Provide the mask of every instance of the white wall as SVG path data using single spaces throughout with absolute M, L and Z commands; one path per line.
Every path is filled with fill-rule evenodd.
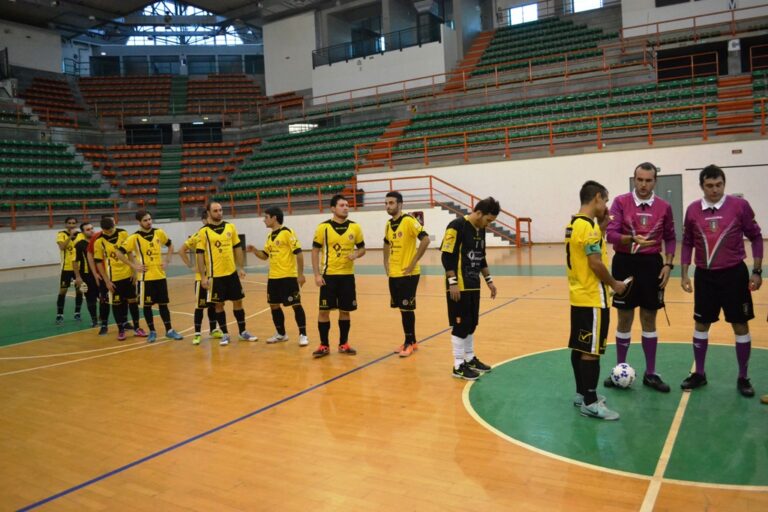
M 62 51 L 61 38 L 57 33 L 33 27 L 0 20 L 0 49 L 8 46 L 9 61 L 11 65 L 47 71 L 57 73 L 62 73 Z
M 629 27 L 635 27 L 639 25 L 708 14 L 712 15 L 699 18 L 696 22 L 697 26 L 726 22 L 731 20 L 730 13 L 716 15 L 712 14 L 727 11 L 729 3 L 727 0 L 711 0 L 691 1 L 664 7 L 655 8 L 655 0 L 634 0 L 621 2 L 622 20 L 626 38 L 656 32 L 655 26 L 625 30 Z M 662 23 L 658 26 L 660 32 L 692 27 L 692 20 L 685 20 Z M 757 16 L 768 16 L 768 6 L 758 9 L 748 9 L 744 11 L 737 11 L 736 19 L 744 19 Z M 766 4 L 765 0 L 737 0 L 737 8 L 741 9 Z
M 312 52 L 315 48 L 315 12 L 306 12 L 301 14 L 272 23 L 263 26 L 263 31 L 266 87 L 266 94 L 270 96 L 280 93 L 308 89 L 312 87 Z
M 722 166 L 760 166 L 725 169 L 727 181 L 726 193 L 743 193 L 754 209 L 764 234 L 768 239 L 768 144 L 764 141 L 743 142 L 707 144 L 682 147 L 656 148 L 622 151 L 604 151 L 596 153 L 445 167 L 430 166 L 426 168 L 396 173 L 393 177 L 414 176 L 432 174 L 479 197 L 492 195 L 500 201 L 503 209 L 517 215 L 532 218 L 531 237 L 535 243 L 550 242 L 562 242 L 564 228 L 570 215 L 579 209 L 578 191 L 587 179 L 593 179 L 608 187 L 611 197 L 629 191 L 629 180 L 636 165 L 647 160 L 661 168 L 664 175 L 682 174 L 684 208 L 691 202 L 701 197 L 698 181 L 698 173 L 701 168 L 712 163 Z M 389 173 L 363 175 L 362 179 L 373 179 L 393 176 Z M 742 154 L 731 154 L 733 149 L 742 149 Z
M 458 40 L 456 31 L 444 24 L 441 27 L 441 34 L 443 47 L 445 71 L 449 71 L 454 69 L 458 63 Z
M 312 86 L 316 104 L 323 104 L 326 100 L 325 95 L 333 93 L 343 93 L 336 95 L 332 95 L 327 98 L 327 102 L 349 100 L 349 93 L 344 92 L 354 89 L 364 89 L 353 92 L 353 97 L 361 97 L 376 94 L 376 90 L 372 87 L 381 84 L 391 84 L 378 87 L 378 93 L 403 91 L 403 84 L 399 81 L 408 80 L 405 85 L 407 89 L 428 86 L 433 83 L 431 75 L 442 75 L 434 78 L 434 83 L 441 83 L 445 81 L 446 63 L 445 47 L 443 43 L 433 42 L 424 45 L 367 57 L 318 67 L 312 71 Z M 446 31 L 443 35 L 455 37 L 453 31 Z
M 4 269 L 53 264 L 59 264 L 59 253 L 55 240 L 57 232 L 62 228 L 50 230 L 5 232 L 0 233 L 0 246 L 19 248 L 13 251 L 4 251 L 0 253 L 0 270 Z M 383 245 L 384 227 L 388 217 L 384 209 L 382 200 L 380 210 L 351 212 L 350 219 L 360 224 L 364 234 L 366 247 L 379 250 Z M 304 250 L 311 251 L 314 232 L 318 224 L 330 218 L 330 212 L 295 216 L 286 215 L 285 224 L 295 230 Z M 432 247 L 439 245 L 445 227 L 455 217 L 450 213 L 439 208 L 429 209 L 417 208 L 424 212 L 425 228 L 433 240 Z M 262 248 L 268 231 L 260 217 L 228 219 L 235 224 L 240 234 L 245 234 L 247 243 Z M 177 249 L 187 237 L 201 227 L 198 221 L 155 224 L 155 227 L 165 229 Z M 489 234 L 487 238 L 487 246 L 502 246 L 507 245 L 500 239 Z M 119 226 L 131 233 L 136 229 L 134 223 Z M 307 256 L 305 264 L 310 265 L 310 261 Z M 413 210 L 406 207 L 406 211 Z

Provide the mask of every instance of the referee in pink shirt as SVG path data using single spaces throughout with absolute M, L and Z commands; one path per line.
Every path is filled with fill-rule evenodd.
M 640 308 L 641 342 L 646 362 L 643 384 L 664 393 L 669 392 L 670 388 L 656 372 L 655 366 L 658 337 L 656 325 L 657 310 L 663 307 L 663 294 L 672 269 L 676 245 L 673 214 L 670 204 L 654 194 L 658 170 L 652 163 L 646 162 L 638 165 L 634 171 L 634 191 L 615 197 L 610 210 L 611 219 L 606 232 L 607 241 L 613 245 L 615 253 L 612 264 L 612 276 L 619 281 L 632 276 L 634 282 L 625 296 L 615 296 L 612 302 L 618 313 L 616 337 L 617 364 L 626 362 L 631 339 L 631 331 L 635 308 Z M 605 387 L 613 387 L 614 383 L 609 377 L 604 382 Z M 662 258 L 662 240 L 664 253 Z
M 754 316 L 751 292 L 759 289 L 761 285 L 763 246 L 761 231 L 750 204 L 742 198 L 725 194 L 726 177 L 722 169 L 714 165 L 709 165 L 700 172 L 699 183 L 705 197 L 690 204 L 686 210 L 681 255 L 682 289 L 689 293 L 694 291 L 694 319 L 693 348 L 696 370 L 680 383 L 683 390 L 690 390 L 707 384 L 705 362 L 708 343 L 708 333 L 711 323 L 718 321 L 721 308 L 724 313 L 725 321 L 731 324 L 735 335 L 736 354 L 738 365 L 737 389 L 745 397 L 754 397 L 754 390 L 748 377 L 748 365 L 751 348 L 751 339 L 748 323 Z M 750 240 L 754 264 L 751 273 L 745 263 L 744 237 Z M 687 273 L 695 250 L 694 288 Z

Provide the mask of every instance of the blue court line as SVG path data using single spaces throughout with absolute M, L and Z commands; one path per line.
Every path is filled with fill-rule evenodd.
M 342 373 L 323 382 L 317 384 L 225 423 L 134 461 L 77 485 L 26 506 L 17 510 L 17 512 L 25 512 L 39 507 L 120 473 L 198 440 L 207 437 L 228 427 L 248 419 L 327 385 L 335 381 L 364 369 L 394 356 L 391 352 L 386 355 L 382 356 L 367 363 Z M 547 287 L 546 285 L 494 307 L 480 314 L 481 317 L 517 301 L 521 298 Z M 448 327 L 424 338 L 417 342 L 420 344 L 447 332 L 452 328 Z

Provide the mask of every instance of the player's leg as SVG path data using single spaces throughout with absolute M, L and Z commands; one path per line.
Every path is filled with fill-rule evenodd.
M 346 275 L 344 276 L 339 276 L 339 318 L 338 323 L 340 332 L 339 341 L 339 352 L 348 355 L 354 355 L 358 352 L 349 344 L 349 335 L 351 327 L 351 312 L 357 309 L 355 280 L 354 275 Z
M 238 274 L 236 272 L 221 279 L 224 284 L 221 296 L 222 300 L 231 300 L 233 304 L 233 314 L 238 325 L 239 339 L 243 341 L 249 341 L 253 342 L 258 341 L 258 337 L 251 334 L 247 331 L 246 324 L 246 317 L 242 301 L 244 294 Z
M 607 339 L 610 310 L 606 308 L 595 308 L 577 307 L 571 306 L 571 335 L 568 347 L 579 352 L 578 366 L 577 385 L 581 386 L 583 396 L 580 411 L 584 416 L 607 420 L 619 420 L 619 414 L 607 408 L 604 398 L 598 396 L 597 391 L 600 369 L 600 357 L 604 352 Z
M 271 344 L 288 340 L 285 328 L 285 316 L 280 304 L 286 301 L 284 285 L 282 286 L 284 279 L 268 279 L 267 288 L 267 301 L 270 307 L 271 317 L 276 330 L 275 334 L 266 339 L 266 343 Z
M 480 374 L 490 372 L 492 368 L 478 359 L 475 353 L 474 342 L 474 334 L 479 323 L 480 291 L 476 291 L 468 292 L 470 301 L 469 302 L 467 313 L 468 334 L 464 340 L 465 354 L 464 358 L 466 363 L 471 369 Z
M 746 397 L 750 397 L 754 396 L 754 389 L 750 381 L 748 374 L 748 366 L 751 353 L 751 335 L 749 329 L 748 322 L 742 323 L 733 323 L 732 326 L 735 337 L 735 345 L 738 367 L 738 371 L 737 388 L 742 395 Z
M 306 323 L 306 314 L 304 309 L 301 304 L 295 304 L 291 307 L 293 308 L 295 320 L 300 334 L 299 337 L 299 346 L 305 347 L 309 345 L 309 340 L 307 336 Z
M 118 341 L 122 341 L 126 339 L 125 327 L 127 322 L 128 308 L 127 300 L 124 295 L 126 288 L 131 287 L 130 279 L 124 279 L 113 283 L 115 290 L 110 293 L 110 301 L 115 322 L 118 327 Z
M 56 324 L 62 324 L 64 320 L 63 316 L 66 294 L 74 278 L 74 273 L 71 271 L 61 271 L 60 278 L 60 286 L 57 298 L 56 308 L 57 306 L 56 320 Z
M 479 378 L 480 374 L 469 367 L 465 361 L 465 340 L 470 334 L 470 326 L 468 320 L 468 313 L 469 303 L 468 292 L 461 292 L 459 301 L 455 301 L 451 299 L 450 295 L 446 293 L 449 320 L 449 324 L 452 328 L 451 333 L 451 343 L 454 363 L 453 364 L 452 373 L 453 377 L 466 380 L 475 380 Z
M 136 283 L 137 293 L 137 307 L 141 307 L 148 329 L 148 342 L 152 343 L 156 341 L 157 335 L 155 327 L 152 307 L 154 303 L 153 300 L 154 295 L 153 291 L 148 289 L 150 285 L 148 281 L 140 281 Z M 134 318 L 134 329 L 139 327 Z
M 193 324 L 194 328 L 193 341 L 192 340 L 193 345 L 199 345 L 201 341 L 201 330 L 204 313 L 204 309 L 206 306 L 205 291 L 200 284 L 200 280 L 196 280 L 194 284 L 195 308 L 193 314 Z M 212 321 L 215 329 L 215 306 L 210 306 L 214 308 L 214 313 L 212 316 L 209 310 L 209 322 Z
M 731 324 L 735 338 L 735 346 L 738 368 L 737 390 L 745 397 L 751 397 L 755 394 L 748 375 L 748 367 L 751 351 L 751 336 L 748 323 L 754 316 L 752 297 L 749 287 L 749 271 L 744 263 L 734 268 L 722 271 L 722 287 L 724 291 L 723 304 L 723 310 L 726 322 Z
M 640 319 L 642 331 L 641 336 L 641 341 L 646 363 L 646 369 L 643 378 L 643 384 L 664 393 L 671 391 L 669 385 L 664 382 L 656 371 L 656 355 L 658 343 L 658 334 L 656 328 L 657 309 L 648 309 L 642 306 L 640 309 Z
M 722 291 L 717 284 L 718 280 L 716 272 L 696 267 L 694 274 L 694 329 L 692 342 L 695 364 L 695 371 L 682 381 L 681 386 L 682 390 L 690 390 L 707 384 L 705 368 L 705 364 L 708 345 L 709 331 L 711 324 L 718 321 L 721 307 L 720 295 Z
M 325 284 L 321 286 L 319 291 L 318 322 L 318 330 L 320 338 L 320 344 L 316 350 L 312 354 L 314 358 L 324 357 L 330 353 L 329 345 L 330 319 L 330 310 L 337 309 L 336 284 L 332 276 L 324 276 Z
M 108 334 L 108 324 L 111 305 L 110 306 L 109 292 L 105 284 L 103 279 L 99 281 L 99 300 L 100 304 L 99 309 L 100 329 L 98 334 L 102 336 Z
M 169 297 L 167 283 L 167 279 L 159 279 L 157 280 L 148 281 L 148 289 L 150 290 L 153 303 L 157 304 L 160 316 L 164 326 L 167 338 L 174 340 L 180 340 L 184 337 L 172 327 L 170 310 L 168 306 L 169 302 Z
M 99 325 L 97 311 L 97 303 L 99 296 L 99 289 L 92 274 L 89 273 L 84 276 L 84 283 L 86 284 L 87 288 L 85 295 L 86 306 L 91 318 L 91 327 L 96 327 Z

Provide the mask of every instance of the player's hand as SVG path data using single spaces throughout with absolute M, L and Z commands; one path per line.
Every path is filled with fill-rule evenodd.
M 105 280 L 105 284 L 108 290 L 114 292 L 116 291 L 116 288 L 113 282 L 109 280 Z
M 659 242 L 657 240 L 649 239 L 642 235 L 634 235 L 632 238 L 633 243 L 641 247 L 648 247 L 654 245 Z
M 202 280 L 201 278 L 201 283 L 200 283 L 202 288 L 207 290 L 209 287 L 209 281 L 207 278 L 203 278 Z
M 452 300 L 456 302 L 459 302 L 461 296 L 458 284 L 454 284 L 449 286 L 449 295 Z
M 249 252 L 255 254 L 257 253 L 257 248 L 253 245 L 250 244 L 246 246 L 246 252 Z
M 659 286 L 660 289 L 664 289 L 666 286 L 669 279 L 671 272 L 671 268 L 665 264 L 662 269 L 658 277 L 659 281 L 660 281 Z
M 625 293 L 628 285 L 625 282 L 617 280 L 614 280 L 614 282 L 611 286 L 613 290 L 615 295 L 621 295 Z
M 92 274 L 96 284 L 98 286 L 102 280 L 101 276 L 98 273 L 94 272 Z
M 303 286 L 306 282 L 306 278 L 303 274 L 297 277 L 298 281 L 300 287 L 304 287 Z
M 413 273 L 415 266 L 415 264 L 411 263 L 413 264 L 408 265 L 403 271 L 404 276 L 409 276 Z
M 681 287 L 684 291 L 688 293 L 692 293 L 693 289 L 690 278 L 687 276 L 682 276 L 681 279 Z
M 75 286 L 78 291 L 84 281 L 81 280 L 83 279 L 78 277 L 78 278 L 75 279 Z
M 347 255 L 348 260 L 353 261 L 357 258 L 357 253 L 354 251 Z
M 751 276 L 749 282 L 749 289 L 752 291 L 756 291 L 760 289 L 762 282 L 762 280 L 761 275 L 755 274 L 751 274 Z
M 326 284 L 322 275 L 315 275 L 314 278 L 315 282 L 318 287 L 325 286 Z
M 170 265 L 170 260 L 168 259 L 165 259 L 161 260 L 161 268 L 164 269 L 168 268 Z
M 138 279 L 138 276 L 135 272 L 131 277 L 131 281 L 134 285 L 136 284 Z
M 491 292 L 491 299 L 495 299 L 495 298 L 497 294 L 497 289 L 494 283 L 492 282 L 486 284 Z
M 239 271 L 238 269 L 238 275 L 241 280 L 246 278 L 246 273 L 244 269 L 240 269 Z

